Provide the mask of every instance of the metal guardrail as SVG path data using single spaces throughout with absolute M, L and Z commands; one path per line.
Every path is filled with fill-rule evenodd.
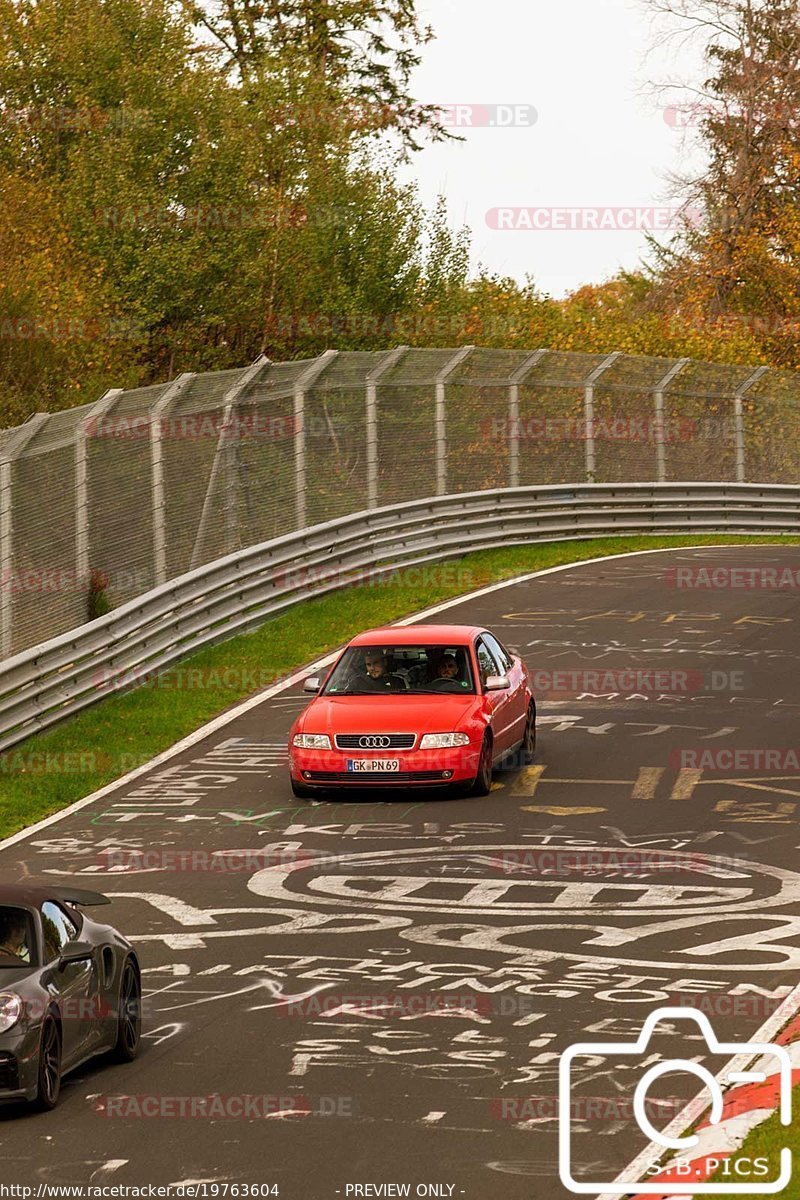
M 562 485 L 495 490 L 437 497 L 362 512 L 279 537 L 215 561 L 152 590 L 103 617 L 25 651 L 0 663 L 0 751 L 110 695 L 137 685 L 197 649 L 251 629 L 295 603 L 401 569 L 497 546 L 613 535 L 739 532 L 800 535 L 800 486 L 708 483 Z

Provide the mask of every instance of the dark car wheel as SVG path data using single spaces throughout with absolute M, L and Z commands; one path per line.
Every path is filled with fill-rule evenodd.
M 491 736 L 487 733 L 484 737 L 480 755 L 477 775 L 471 790 L 474 796 L 485 796 L 490 793 L 492 781 L 492 767 L 493 753 Z
M 309 799 L 313 794 L 311 790 L 303 785 L 298 783 L 293 779 L 291 779 L 291 789 L 295 797 L 299 799 Z
M 138 972 L 130 957 L 124 965 L 120 987 L 117 1026 L 117 1038 L 112 1054 L 115 1061 L 126 1062 L 133 1061 L 138 1052 L 141 1034 L 141 986 Z
M 523 765 L 529 765 L 533 762 L 535 754 L 537 737 L 536 724 L 536 711 L 535 704 L 531 703 L 528 710 L 525 733 L 521 750 L 522 761 Z
M 61 1038 L 58 1026 L 52 1015 L 48 1015 L 43 1022 L 39 1055 L 37 1090 L 35 1106 L 41 1110 L 49 1111 L 55 1108 L 59 1098 L 61 1082 Z

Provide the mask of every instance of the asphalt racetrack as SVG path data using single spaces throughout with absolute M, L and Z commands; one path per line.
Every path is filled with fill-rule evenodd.
M 797 548 L 762 547 L 660 552 L 577 566 L 462 601 L 432 620 L 484 624 L 525 657 L 540 698 L 536 763 L 497 772 L 491 797 L 442 799 L 435 794 L 349 795 L 326 802 L 297 802 L 288 788 L 285 744 L 290 723 L 306 701 L 298 685 L 274 695 L 137 779 L 0 850 L 4 880 L 79 880 L 114 897 L 108 916 L 139 948 L 144 969 L 146 1030 L 139 1059 L 131 1066 L 88 1065 L 66 1080 L 57 1112 L 40 1115 L 14 1109 L 0 1114 L 3 1183 L 272 1184 L 286 1200 L 405 1194 L 356 1186 L 409 1185 L 411 1194 L 509 1200 L 565 1197 L 558 1175 L 557 1096 L 559 1055 L 574 1042 L 633 1040 L 647 1015 L 663 1005 L 701 1009 L 723 1040 L 747 1042 L 800 980 L 800 876 L 798 869 L 800 606 L 796 589 L 746 586 L 695 587 L 707 568 L 749 567 L 797 569 Z M 632 1122 L 631 1096 L 642 1065 L 587 1059 L 576 1076 L 572 1117 L 574 1171 L 579 1178 L 611 1181 L 648 1142 Z M 661 1128 L 696 1091 L 695 1080 L 671 1078 L 654 1091 L 650 1116 Z M 695 1026 L 678 1022 L 658 1040 L 680 1058 L 700 1057 L 705 1051 Z

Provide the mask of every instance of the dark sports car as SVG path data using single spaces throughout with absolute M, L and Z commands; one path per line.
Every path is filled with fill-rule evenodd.
M 62 1076 L 97 1054 L 109 1052 L 119 1061 L 133 1061 L 138 1051 L 141 1028 L 141 982 L 139 962 L 131 944 L 114 929 L 87 917 L 80 908 L 110 903 L 104 895 L 65 886 L 52 887 L 0 886 L 0 1101 L 29 1101 L 46 1110 L 57 1104 Z

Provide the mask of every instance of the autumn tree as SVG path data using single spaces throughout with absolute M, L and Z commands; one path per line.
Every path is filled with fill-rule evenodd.
M 660 283 L 653 296 L 660 305 L 676 305 L 711 324 L 734 314 L 744 323 L 759 322 L 767 354 L 777 361 L 796 361 L 797 322 L 800 317 L 800 10 L 795 0 L 648 0 L 649 6 L 670 22 L 673 30 L 705 38 L 707 77 L 693 106 L 706 165 L 695 178 L 677 176 L 683 196 L 701 215 L 699 222 L 688 223 L 676 240 L 663 249 L 654 246 Z
M 432 29 L 419 18 L 417 0 L 180 0 L 195 26 L 206 34 L 227 69 L 239 80 L 250 100 L 276 128 L 306 128 L 317 141 L 330 142 L 390 130 L 396 131 L 406 149 L 418 149 L 423 134 L 436 139 L 448 136 L 435 106 L 416 103 L 411 90 L 411 76 L 421 60 L 421 49 L 434 38 Z
M 428 218 L 411 187 L 396 184 L 396 147 L 375 145 L 373 128 L 305 120 L 302 104 L 317 94 L 341 111 L 347 103 L 402 104 L 417 40 L 426 38 L 409 5 L 249 5 L 237 0 L 200 9 L 170 0 L 0 0 L 0 191 L 8 198 L 3 216 L 7 236 L 0 238 L 0 277 L 9 310 L 36 318 L 45 293 L 55 316 L 79 294 L 87 325 L 101 341 L 64 346 L 42 342 L 36 353 L 49 364 L 47 394 L 34 402 L 58 407 L 58 361 L 63 362 L 64 404 L 75 400 L 71 379 L 82 363 L 88 381 L 96 364 L 121 361 L 119 340 L 104 348 L 101 329 L 127 330 L 124 363 L 110 383 L 159 380 L 182 369 L 204 370 L 239 365 L 264 350 L 274 357 L 293 357 L 331 344 L 384 345 L 397 314 L 412 311 L 426 287 L 426 271 L 463 278 L 463 254 L 448 251 L 444 229 L 434 228 L 435 249 L 426 251 Z M 12 279 L 22 288 L 34 239 L 27 235 L 32 216 L 49 212 L 51 225 L 37 259 L 37 287 L 11 297 Z M 16 380 L 25 378 L 19 353 L 1 355 L 0 384 L 4 361 Z M 22 252 L 19 269 L 3 255 Z M 394 17 L 386 29 L 378 24 L 390 9 Z M 54 276 L 47 284 L 41 275 L 49 262 Z M 400 40 L 399 51 L 389 43 L 392 29 Z

